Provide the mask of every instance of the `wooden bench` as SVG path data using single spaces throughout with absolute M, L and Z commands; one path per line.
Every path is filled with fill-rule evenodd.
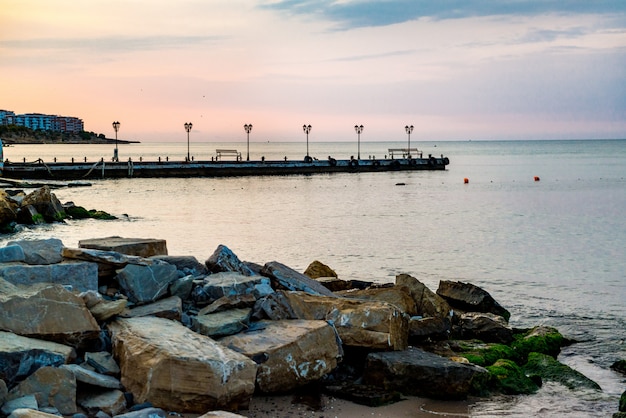
M 403 158 L 407 158 L 409 154 L 413 158 L 415 158 L 419 153 L 421 158 L 421 152 L 416 148 L 390 148 L 389 150 L 388 148 L 389 158 L 393 159 L 394 158 L 394 154 L 401 154 Z
M 217 161 L 221 160 L 223 156 L 234 156 L 238 162 L 241 160 L 241 152 L 239 152 L 235 149 L 216 149 L 216 159 Z

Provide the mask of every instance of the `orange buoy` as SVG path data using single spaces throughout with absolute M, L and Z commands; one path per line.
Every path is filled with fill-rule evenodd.
M 469 179 L 468 178 L 464 178 L 464 184 L 468 184 L 469 183 Z
M 540 177 L 538 176 L 534 176 L 534 181 L 540 181 Z

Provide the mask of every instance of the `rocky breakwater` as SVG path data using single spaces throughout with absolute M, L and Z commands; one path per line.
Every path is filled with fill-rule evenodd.
M 555 360 L 563 344 L 570 343 L 554 328 L 513 329 L 508 325 L 509 313 L 484 290 L 464 282 L 442 281 L 434 293 L 413 276 L 398 274 L 395 284 L 381 285 L 359 281 L 343 281 L 328 267 L 316 260 L 303 274 L 275 260 L 262 265 L 242 261 L 227 247 L 220 245 L 203 264 L 193 257 L 168 255 L 165 240 L 106 238 L 81 241 L 78 248 L 67 248 L 59 240 L 15 241 L 0 250 L 0 413 L 11 418 L 83 413 L 89 416 L 165 416 L 170 412 L 205 414 L 209 416 L 238 416 L 234 412 L 245 411 L 255 393 L 267 395 L 305 390 L 309 395 L 324 393 L 371 405 L 393 401 L 403 394 L 454 400 L 493 393 L 526 394 L 535 392 L 543 380 L 556 380 L 574 389 L 601 390 L 595 383 Z
M 11 190 L 0 190 L 0 233 L 7 233 L 14 232 L 20 229 L 21 225 L 33 225 L 56 222 L 62 222 L 67 219 L 80 219 L 91 218 L 107 220 L 115 219 L 115 217 L 103 211 L 93 209 L 88 210 L 71 202 L 62 204 L 47 184 L 28 193 L 21 189 Z

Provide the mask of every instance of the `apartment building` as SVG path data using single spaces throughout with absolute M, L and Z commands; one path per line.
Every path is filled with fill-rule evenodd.
M 4 110 L 0 110 L 0 125 L 12 125 L 23 126 L 35 130 L 47 130 L 59 132 L 78 133 L 84 131 L 84 125 L 83 120 L 75 117 L 51 115 L 36 113 L 16 114 L 12 111 Z

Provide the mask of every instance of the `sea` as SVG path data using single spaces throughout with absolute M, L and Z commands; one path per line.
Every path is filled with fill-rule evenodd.
M 66 246 L 76 247 L 81 239 L 114 236 L 166 239 L 170 255 L 193 255 L 203 263 L 221 243 L 231 249 L 240 259 L 261 264 L 276 260 L 302 272 L 315 259 L 332 267 L 340 278 L 392 283 L 399 272 L 413 275 L 435 292 L 440 280 L 457 280 L 481 286 L 511 312 L 512 327 L 553 326 L 577 343 L 564 348 L 558 359 L 596 381 L 603 391 L 573 391 L 554 383 L 547 383 L 533 396 L 502 396 L 470 400 L 466 417 L 610 417 L 618 408 L 619 395 L 626 390 L 626 378 L 610 369 L 611 363 L 626 357 L 626 140 L 466 141 L 412 141 L 424 155 L 448 156 L 451 164 L 443 171 L 348 173 L 262 177 L 90 180 L 87 187 L 61 187 L 53 191 L 61 201 L 116 214 L 115 221 L 84 220 L 25 228 L 16 234 L 0 236 L 0 246 L 14 239 L 60 238 Z M 246 159 L 303 159 L 308 149 L 313 158 L 385 158 L 390 148 L 407 147 L 406 142 L 310 142 L 158 143 L 118 144 L 120 160 L 183 160 L 189 151 L 194 160 L 210 160 L 218 149 L 238 149 Z M 111 160 L 114 145 L 49 145 L 15 145 L 4 149 L 4 159 L 34 161 Z

